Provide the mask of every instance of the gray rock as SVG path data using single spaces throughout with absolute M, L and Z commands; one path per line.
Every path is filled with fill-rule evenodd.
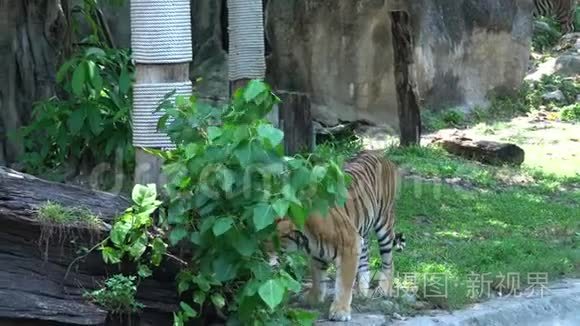
M 372 314 L 353 314 L 351 320 L 347 322 L 336 322 L 324 320 L 317 321 L 316 325 L 321 326 L 347 326 L 345 325 L 352 326 L 378 326 L 387 324 L 387 319 L 384 315 Z
M 415 304 L 417 301 L 417 300 L 416 296 L 410 293 L 405 293 L 401 296 L 401 300 L 405 303 L 411 305 Z
M 534 294 L 528 292 L 519 297 L 510 297 L 496 298 L 469 308 L 451 313 L 443 312 L 430 316 L 415 317 L 404 321 L 396 321 L 391 325 L 412 326 L 461 326 L 465 325 L 494 326 L 524 326 L 531 325 L 550 326 L 554 325 L 565 326 L 575 326 L 580 325 L 580 315 L 579 311 L 580 303 L 580 280 L 567 280 L 554 285 L 540 295 L 540 291 L 536 289 Z
M 570 77 L 575 77 L 580 75 L 580 54 L 567 54 L 559 57 L 556 61 L 556 73 L 561 76 Z
M 561 102 L 565 101 L 565 97 L 562 91 L 558 89 L 554 91 L 546 93 L 542 95 L 542 99 L 545 101 L 550 101 Z

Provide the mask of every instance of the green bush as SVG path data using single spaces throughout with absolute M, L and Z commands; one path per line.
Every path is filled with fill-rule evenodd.
M 85 293 L 84 296 L 88 298 L 98 305 L 102 307 L 109 312 L 116 314 L 133 313 L 138 311 L 143 308 L 142 304 L 136 301 L 135 297 L 137 289 L 135 282 L 137 277 L 118 274 L 106 280 L 103 287 L 94 291 Z
M 532 50 L 534 51 L 543 52 L 552 48 L 557 44 L 561 37 L 561 33 L 559 24 L 552 18 L 548 17 L 541 17 L 534 22 L 534 32 L 532 38 Z
M 564 121 L 573 121 L 580 122 L 580 103 L 576 103 L 562 108 L 561 115 L 561 119 Z
M 51 173 L 60 178 L 69 171 L 73 172 L 80 168 L 88 169 L 102 162 L 120 161 L 125 171 L 133 169 L 134 156 L 131 141 L 130 111 L 132 102 L 132 83 L 134 68 L 131 62 L 129 51 L 113 48 L 110 35 L 98 17 L 99 2 L 92 0 L 84 0 L 71 7 L 71 37 L 68 44 L 64 44 L 65 52 L 68 56 L 56 73 L 57 96 L 35 103 L 30 123 L 14 135 L 24 140 L 24 154 L 20 161 L 27 172 L 41 174 L 49 178 Z M 124 0 L 108 0 L 114 4 L 119 4 Z
M 429 111 L 425 111 L 422 115 L 422 122 L 423 126 L 427 131 L 431 131 L 448 128 L 458 128 L 464 126 L 468 122 L 466 114 L 460 109 L 455 108 L 447 109 L 437 112 Z
M 344 203 L 349 180 L 342 170 L 342 163 L 317 155 L 286 157 L 283 152 L 283 133 L 265 120 L 265 116 L 279 100 L 265 83 L 253 80 L 247 87 L 237 91 L 229 105 L 223 108 L 214 108 L 198 102 L 193 96 L 189 100 L 179 96 L 174 103 L 166 100 L 159 108 L 167 113 L 159 122 L 159 127 L 170 135 L 177 148 L 167 152 L 151 151 L 165 159 L 163 170 L 168 180 L 165 189 L 167 199 L 161 212 L 160 226 L 168 232 L 166 237 L 152 239 L 147 230 L 151 225 L 150 215 L 154 208 L 156 193 L 141 185 L 135 188 L 133 197 L 138 209 L 125 215 L 115 223 L 111 232 L 111 243 L 102 248 L 104 258 L 111 262 L 119 262 L 125 255 L 141 262 L 140 275 L 145 278 L 150 271 L 145 265 L 157 265 L 160 261 L 147 258 L 147 248 L 151 249 L 151 258 L 163 252 L 163 244 L 191 248 L 192 257 L 181 258 L 184 262 L 178 277 L 178 291 L 182 295 L 181 310 L 175 314 L 175 325 L 181 325 L 189 319 L 197 316 L 199 305 L 210 304 L 228 315 L 231 322 L 245 324 L 261 324 L 279 323 L 291 325 L 310 323 L 315 316 L 307 312 L 292 309 L 286 304 L 291 294 L 299 291 L 304 266 L 301 260 L 292 255 L 280 255 L 280 268 L 271 268 L 266 243 L 276 244 L 275 219 L 288 216 L 301 228 L 312 210 L 325 214 L 331 206 Z
M 42 173 L 43 171 L 67 167 L 68 163 L 77 164 L 81 161 L 96 163 L 113 161 L 117 150 L 121 149 L 127 170 L 131 168 L 133 157 L 131 143 L 130 113 L 132 97 L 131 86 L 133 71 L 128 51 L 91 47 L 64 63 L 58 71 L 57 78 L 66 95 L 62 98 L 55 97 L 35 105 L 32 122 L 21 129 L 20 135 L 25 139 L 25 154 L 22 160 L 29 171 Z
M 356 135 L 353 134 L 343 138 L 337 139 L 331 139 L 323 142 L 317 145 L 315 149 L 316 155 L 318 155 L 322 158 L 325 157 L 329 159 L 337 158 L 342 161 L 348 159 L 352 157 L 361 151 L 363 147 L 362 139 Z

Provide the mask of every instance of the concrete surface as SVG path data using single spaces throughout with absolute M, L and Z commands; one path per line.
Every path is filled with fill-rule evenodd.
M 317 325 L 333 326 L 346 325 L 358 325 L 373 326 L 377 325 L 416 326 L 458 326 L 462 325 L 493 326 L 526 326 L 530 325 L 539 326 L 580 326 L 580 278 L 560 281 L 552 285 L 541 296 L 538 289 L 533 293 L 525 293 L 519 297 L 509 297 L 497 298 L 454 312 L 435 312 L 429 316 L 420 316 L 402 320 L 397 320 L 389 316 L 384 316 L 377 314 L 353 314 L 352 320 L 347 323 L 335 323 L 327 321 L 320 321 Z

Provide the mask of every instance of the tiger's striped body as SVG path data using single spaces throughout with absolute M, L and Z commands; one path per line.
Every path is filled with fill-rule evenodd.
M 569 33 L 573 32 L 574 28 L 574 24 L 576 4 L 576 0 L 534 0 L 534 17 L 543 16 L 554 16 L 556 20 L 560 23 L 561 30 L 565 33 Z
M 282 240 L 282 248 L 303 247 L 311 257 L 312 285 L 307 298 L 310 302 L 319 302 L 324 299 L 326 290 L 323 284 L 324 274 L 330 262 L 335 261 L 337 272 L 336 276 L 335 297 L 330 309 L 330 320 L 350 320 L 352 290 L 363 248 L 368 246 L 365 240 L 373 229 L 376 233 L 380 248 L 382 264 L 379 285 L 384 294 L 392 295 L 392 284 L 393 266 L 392 253 L 395 239 L 394 224 L 395 220 L 394 209 L 397 181 L 397 170 L 394 164 L 384 158 L 381 152 L 364 151 L 345 165 L 345 172 L 350 174 L 352 182 L 348 190 L 349 195 L 344 206 L 339 206 L 331 208 L 327 217 L 314 214 L 308 218 L 303 231 L 298 231 L 287 218 L 278 223 L 278 230 Z M 362 280 L 359 272 L 359 291 L 364 295 L 368 293 L 368 281 Z

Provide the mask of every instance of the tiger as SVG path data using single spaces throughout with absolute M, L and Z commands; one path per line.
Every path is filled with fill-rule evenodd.
M 351 304 L 355 279 L 358 275 L 358 291 L 363 295 L 368 295 L 369 282 L 361 277 L 363 273 L 357 273 L 359 262 L 364 257 L 368 243 L 367 239 L 372 228 L 376 234 L 382 262 L 380 270 L 379 287 L 385 296 L 392 296 L 394 267 L 393 262 L 393 252 L 395 237 L 395 218 L 394 209 L 396 193 L 398 185 L 398 172 L 394 163 L 384 157 L 382 151 L 366 151 L 361 152 L 345 164 L 344 170 L 351 178 L 351 183 L 347 189 L 348 195 L 345 204 L 331 207 L 326 217 L 314 212 L 308 217 L 302 230 L 296 227 L 289 218 L 277 219 L 276 229 L 283 252 L 304 249 L 310 257 L 310 267 L 312 279 L 312 285 L 306 296 L 306 301 L 312 304 L 323 302 L 326 295 L 326 288 L 323 281 L 329 262 L 335 262 L 336 274 L 334 299 L 330 307 L 328 316 L 331 321 L 349 321 L 351 317 Z
M 559 23 L 561 28 L 562 32 L 566 33 L 570 33 L 574 31 L 574 25 L 576 5 L 576 0 L 534 0 L 534 8 L 533 15 L 534 17 L 543 16 L 554 16 Z

